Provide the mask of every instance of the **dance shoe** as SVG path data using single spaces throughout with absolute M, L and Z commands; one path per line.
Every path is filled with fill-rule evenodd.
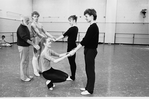
M 92 93 L 90 93 L 86 90 L 82 92 L 81 91 L 81 95 L 90 95 Z
M 25 80 L 21 79 L 22 81 L 27 82 L 31 81 L 31 78 L 26 78 Z

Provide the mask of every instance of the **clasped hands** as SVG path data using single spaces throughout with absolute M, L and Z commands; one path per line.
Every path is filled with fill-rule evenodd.
M 66 57 L 73 56 L 74 55 L 76 51 L 75 50 L 71 50 L 70 52 L 60 54 L 59 57 L 63 57 L 68 56 Z
M 41 49 L 40 48 L 40 46 L 35 44 L 35 45 L 32 46 L 37 50 Z
M 73 50 L 72 50 L 66 54 L 69 56 L 67 57 L 72 56 L 76 53 L 75 49 L 74 48 Z

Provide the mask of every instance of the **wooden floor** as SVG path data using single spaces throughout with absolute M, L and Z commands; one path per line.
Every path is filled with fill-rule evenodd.
M 102 44 L 98 46 L 98 54 L 96 58 L 96 78 L 94 94 L 86 97 L 148 97 L 149 95 L 149 47 L 145 46 L 127 45 L 106 45 Z M 34 77 L 34 79 L 30 82 L 23 82 L 20 80 L 19 71 L 19 54 L 16 43 L 11 47 L 4 47 L 0 49 L 0 97 L 85 97 L 80 94 L 80 88 L 85 86 L 86 84 L 86 75 L 84 67 L 84 59 L 83 48 L 78 51 L 77 53 L 76 64 L 77 62 L 76 80 L 74 81 L 68 81 L 61 83 L 57 83 L 55 84 L 56 86 L 53 91 L 48 90 L 45 84 L 45 80 L 42 76 L 40 77 Z M 61 70 L 66 72 L 70 75 L 70 70 L 67 58 L 57 63 L 52 63 L 53 67 Z M 67 44 L 62 42 L 57 42 L 52 44 L 52 49 L 59 53 L 62 53 L 66 51 Z M 30 52 L 30 75 L 33 75 L 32 67 L 31 63 L 32 53 L 32 49 Z

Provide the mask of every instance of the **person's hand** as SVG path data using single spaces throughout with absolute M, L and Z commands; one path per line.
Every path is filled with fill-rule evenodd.
M 49 38 L 53 41 L 55 42 L 56 40 L 56 38 L 52 36 L 53 37 L 50 36 L 46 36 Z
M 35 38 L 33 37 L 31 38 L 32 42 Z
M 59 61 L 56 59 L 52 62 L 57 63 Z
M 68 56 L 73 56 L 74 55 L 76 51 L 75 50 L 71 50 L 68 54 Z
M 34 48 L 38 50 L 40 49 L 40 46 L 38 45 L 33 45 Z
M 61 57 L 62 57 L 68 54 L 69 53 L 63 53 L 58 56 Z
M 55 43 L 56 39 L 55 37 L 54 37 L 52 37 L 52 41 L 54 41 Z

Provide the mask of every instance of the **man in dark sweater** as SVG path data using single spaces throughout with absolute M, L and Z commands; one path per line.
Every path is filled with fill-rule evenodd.
M 39 46 L 34 44 L 31 40 L 30 38 L 30 34 L 29 30 L 27 26 L 29 23 L 29 17 L 23 17 L 21 21 L 22 21 L 22 22 L 18 28 L 17 31 L 17 42 L 18 48 L 20 55 L 20 60 L 21 58 L 20 63 L 20 77 L 22 81 L 30 81 L 32 77 L 30 76 L 29 75 L 29 67 L 28 69 L 29 61 L 29 46 L 31 45 L 38 50 L 40 48 Z
M 86 34 L 78 46 L 73 50 L 68 53 L 71 55 L 72 55 L 79 49 L 83 46 L 84 46 L 84 50 L 85 62 L 85 67 L 87 78 L 87 83 L 85 87 L 86 88 L 81 88 L 79 89 L 83 92 L 81 92 L 82 95 L 86 95 L 93 94 L 95 81 L 95 58 L 97 54 L 97 50 L 99 37 L 99 30 L 97 25 L 95 21 L 97 17 L 96 11 L 93 9 L 89 9 L 85 10 L 84 14 L 88 23 L 90 23 L 90 25 L 86 33 Z

